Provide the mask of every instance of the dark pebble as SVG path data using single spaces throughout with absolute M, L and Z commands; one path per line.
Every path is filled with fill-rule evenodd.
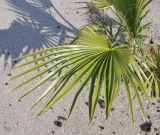
M 88 107 L 88 102 L 86 102 L 85 103 Z
M 159 128 L 154 128 L 155 131 L 159 130 L 157 129 Z
M 100 129 L 103 130 L 104 130 L 104 127 L 103 126 L 99 126 Z
M 62 26 L 58 26 L 57 29 L 60 29 L 61 27 Z
M 12 104 L 9 104 L 9 106 L 12 106 Z
M 50 132 L 53 134 L 56 132 L 52 131 Z
M 64 112 L 66 112 L 66 109 L 64 109 Z
M 104 100 L 100 99 L 99 98 L 98 103 L 100 107 L 100 108 L 104 109 L 105 107 Z
M 151 116 L 147 115 L 147 118 L 150 119 L 150 117 Z
M 78 10 L 76 13 L 79 14 Z
M 157 110 L 157 112 L 160 112 L 160 110 Z
M 19 102 L 21 102 L 20 98 L 18 101 Z
M 61 122 L 57 120 L 58 121 L 54 121 L 54 125 L 59 126 L 57 127 L 62 127 L 62 122 Z
M 10 72 L 9 74 L 6 75 L 11 76 Z
M 8 85 L 8 83 L 5 83 L 5 85 Z
M 154 44 L 153 39 L 151 37 L 150 44 Z
M 140 125 L 140 129 L 145 132 L 150 132 L 151 130 L 152 123 L 150 122 L 146 122 Z
M 112 108 L 111 111 L 114 111 L 116 109 Z
M 58 120 L 64 120 L 62 121 L 68 120 L 66 118 L 62 116 L 58 116 Z
M 152 104 L 152 105 L 156 105 L 153 101 Z
M 114 132 L 113 130 L 112 134 L 116 134 L 115 130 Z

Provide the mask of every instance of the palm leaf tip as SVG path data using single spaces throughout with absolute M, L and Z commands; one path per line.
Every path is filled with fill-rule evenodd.
M 107 7 L 111 6 L 111 0 L 92 0 L 91 2 L 95 7 L 100 8 L 109 8 Z

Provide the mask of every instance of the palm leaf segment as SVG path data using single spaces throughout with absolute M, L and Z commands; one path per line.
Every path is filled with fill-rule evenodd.
M 93 4 L 98 8 L 106 8 L 110 6 L 111 4 L 111 0 L 92 0 L 92 4 Z
M 77 92 L 73 100 L 70 111 L 70 115 L 82 90 L 87 86 L 89 87 L 89 116 L 90 120 L 92 120 L 100 93 L 104 94 L 105 107 L 106 111 L 106 117 L 108 117 L 110 113 L 113 103 L 116 99 L 122 78 L 125 84 L 125 85 L 129 103 L 131 115 L 133 121 L 132 93 L 137 96 L 138 102 L 143 113 L 143 109 L 139 93 L 139 88 L 148 99 L 149 99 L 146 92 L 144 80 L 145 76 L 141 78 L 139 74 L 143 74 L 143 71 L 136 69 L 140 68 L 136 62 L 132 53 L 131 49 L 125 46 L 117 47 L 113 47 L 112 45 L 106 37 L 97 32 L 98 28 L 94 26 L 89 26 L 83 29 L 76 44 L 68 46 L 61 46 L 50 48 L 31 54 L 23 56 L 19 59 L 36 56 L 40 56 L 37 58 L 29 61 L 17 67 L 18 68 L 40 61 L 45 59 L 46 60 L 28 69 L 22 73 L 13 78 L 14 79 L 31 72 L 47 64 L 51 65 L 42 70 L 27 80 L 23 82 L 14 89 L 16 89 L 23 86 L 38 77 L 46 73 L 51 70 L 52 71 L 48 74 L 27 92 L 21 97 L 21 98 L 33 92 L 40 86 L 53 77 L 56 76 L 56 79 L 52 82 L 48 88 L 41 96 L 33 106 L 33 108 L 40 102 L 48 95 L 52 95 L 44 107 L 40 112 L 39 115 L 43 114 L 45 112 L 50 108 L 58 101 L 73 89 Z M 76 90 L 75 87 L 80 82 L 80 87 Z M 129 86 L 129 82 L 133 88 L 133 93 Z M 62 71 L 61 75 L 57 77 L 58 73 Z M 53 58 L 48 59 L 49 56 L 53 56 Z M 137 74 L 136 76 L 135 71 Z

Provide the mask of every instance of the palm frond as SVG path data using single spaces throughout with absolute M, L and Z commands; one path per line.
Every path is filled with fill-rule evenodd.
M 139 33 L 142 27 L 142 21 L 146 15 L 147 15 L 149 11 L 146 7 L 149 5 L 152 0 L 112 0 L 112 4 L 114 8 L 115 12 L 122 24 L 125 28 L 129 34 L 131 38 L 135 38 L 141 33 Z
M 63 46 L 59 46 L 48 49 L 24 56 L 21 58 L 27 58 L 29 57 L 43 55 L 35 59 L 29 61 L 17 67 L 20 68 L 24 66 L 29 65 L 44 59 L 45 61 L 24 71 L 13 78 L 14 79 L 18 78 L 35 70 L 42 67 L 47 63 L 51 65 L 45 68 L 17 86 L 15 90 L 21 87 L 42 75 L 45 74 L 45 77 L 42 79 L 24 94 L 19 98 L 23 98 L 38 89 L 37 88 L 45 83 L 56 75 L 56 79 L 51 83 L 46 91 L 41 95 L 32 108 L 39 104 L 43 99 L 49 95 L 51 95 L 44 107 L 39 113 L 38 115 L 42 115 L 44 113 L 72 90 L 77 90 L 73 101 L 69 115 L 71 114 L 78 98 L 82 90 L 87 86 L 89 87 L 89 117 L 91 121 L 93 118 L 99 96 L 103 88 L 106 113 L 106 119 L 110 115 L 111 109 L 114 102 L 118 94 L 122 78 L 125 84 L 126 90 L 128 97 L 130 109 L 132 120 L 134 120 L 132 101 L 132 97 L 133 91 L 136 96 L 142 112 L 144 112 L 143 107 L 140 96 L 141 91 L 150 102 L 146 89 L 145 78 L 142 78 L 136 74 L 139 67 L 130 47 L 122 45 L 114 47 L 107 37 L 99 32 L 98 27 L 92 26 L 88 26 L 82 30 L 75 45 Z M 80 87 L 77 89 L 74 88 L 80 83 Z M 139 74 L 143 74 L 143 70 L 139 70 Z M 49 59 L 45 59 L 49 56 L 53 56 Z M 63 73 L 58 76 L 59 72 Z M 130 84 L 133 88 L 131 90 Z M 49 74 L 48 71 L 52 71 Z

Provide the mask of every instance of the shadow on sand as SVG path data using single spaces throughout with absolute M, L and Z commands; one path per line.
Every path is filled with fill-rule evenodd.
M 4 61 L 8 61 L 8 57 L 15 58 L 16 58 L 21 55 L 24 54 L 45 48 L 59 44 L 65 44 L 66 37 L 67 38 L 73 38 L 68 35 L 68 33 L 75 34 L 78 30 L 63 17 L 56 9 L 53 4 L 50 0 L 31 0 L 34 2 L 27 2 L 27 0 L 6 0 L 7 3 L 10 7 L 9 11 L 10 9 L 13 13 L 14 12 L 20 16 L 20 19 L 15 19 L 12 23 L 9 28 L 4 30 L 0 30 L 0 56 L 4 55 Z M 55 19 L 52 13 L 53 10 L 66 22 L 67 26 L 64 25 Z M 13 63 L 12 66 L 14 65 Z

